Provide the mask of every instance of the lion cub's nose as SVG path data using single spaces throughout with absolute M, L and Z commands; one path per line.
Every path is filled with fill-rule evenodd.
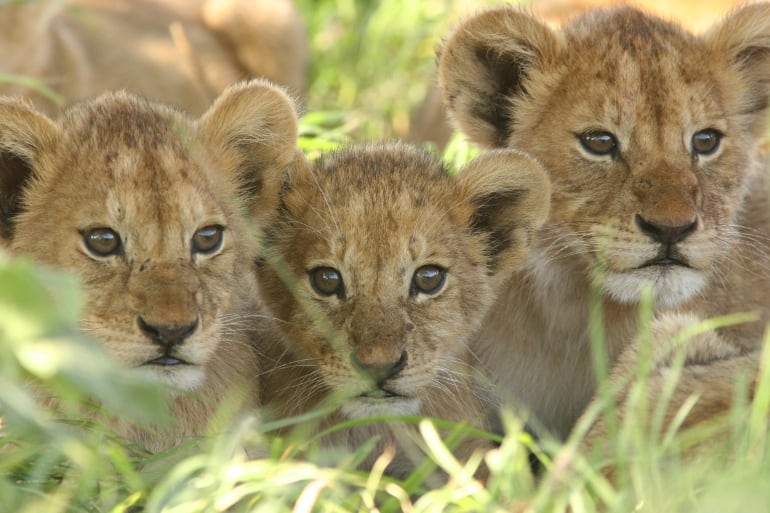
M 646 234 L 655 240 L 664 244 L 671 245 L 684 239 L 696 230 L 697 224 L 697 219 L 691 222 L 685 224 L 673 226 L 646 220 L 641 216 L 637 214 L 635 220 L 638 227 Z
M 376 383 L 381 384 L 388 379 L 394 376 L 404 369 L 407 363 L 407 352 L 403 351 L 397 361 L 385 362 L 375 360 L 369 361 L 366 360 L 362 361 L 356 353 L 351 353 L 351 359 L 355 367 L 361 372 L 372 378 Z
M 154 342 L 167 348 L 180 344 L 196 330 L 198 323 L 197 318 L 193 323 L 182 325 L 175 323 L 164 325 L 155 325 L 147 323 L 142 317 L 138 317 L 138 324 L 142 332 Z

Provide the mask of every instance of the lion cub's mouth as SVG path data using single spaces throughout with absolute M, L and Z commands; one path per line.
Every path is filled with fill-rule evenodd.
M 660 249 L 656 256 L 647 261 L 640 266 L 640 268 L 655 266 L 669 267 L 678 266 L 687 268 L 691 268 L 686 259 L 682 257 L 679 251 L 675 247 L 667 246 Z
M 378 399 L 384 399 L 401 397 L 404 398 L 405 396 L 400 395 L 396 393 L 383 389 L 376 389 L 378 390 L 369 391 L 358 396 L 363 398 Z
M 645 262 L 640 268 L 655 266 L 678 266 L 690 268 L 690 266 L 685 261 L 670 257 L 663 257 L 652 260 Z
M 185 365 L 189 365 L 189 363 L 185 361 L 168 355 L 163 356 L 150 360 L 141 365 L 146 366 L 151 366 L 155 365 L 160 366 L 170 366 Z

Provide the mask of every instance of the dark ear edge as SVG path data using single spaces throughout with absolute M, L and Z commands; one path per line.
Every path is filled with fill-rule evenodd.
M 215 147 L 223 151 L 227 171 L 235 184 L 241 197 L 259 224 L 266 223 L 274 213 L 283 176 L 286 169 L 304 157 L 298 149 L 298 136 L 297 113 L 294 100 L 281 88 L 261 79 L 256 79 L 231 86 L 223 93 L 197 123 L 199 133 Z
M 515 122 L 515 109 L 514 100 L 527 94 L 527 79 L 534 69 L 543 69 L 556 58 L 560 47 L 557 35 L 544 23 L 523 11 L 513 7 L 501 7 L 484 12 L 461 23 L 446 39 L 438 52 L 438 75 L 444 98 L 444 103 L 454 123 L 469 139 L 478 144 L 490 148 L 506 146 Z
M 22 192 L 32 175 L 32 169 L 30 163 L 17 155 L 0 148 L 0 240 L 10 240 L 14 233 L 14 221 L 22 209 L 21 200 Z
M 468 198 L 475 208 L 471 221 L 471 229 L 485 235 L 488 251 L 488 268 L 492 274 L 513 272 L 524 263 L 531 249 L 536 232 L 546 220 L 550 206 L 550 182 L 543 167 L 530 156 L 516 150 L 497 150 L 486 153 L 470 162 L 461 172 L 460 178 L 467 191 Z
M 23 192 L 35 173 L 36 166 L 44 149 L 52 146 L 58 134 L 58 128 L 54 122 L 34 109 L 29 103 L 17 98 L 0 98 L 0 240 L 8 244 L 14 236 L 16 218 L 23 210 Z

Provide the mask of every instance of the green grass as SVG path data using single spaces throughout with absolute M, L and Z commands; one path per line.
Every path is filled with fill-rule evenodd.
M 484 487 L 471 476 L 483 457 L 463 464 L 453 458 L 432 423 L 419 419 L 400 419 L 418 423 L 428 457 L 416 474 L 400 482 L 381 475 L 385 457 L 368 473 L 354 469 L 372 448 L 366 445 L 340 459 L 319 447 L 316 438 L 266 435 L 273 426 L 253 417 L 242 418 L 227 435 L 215 435 L 151 457 L 111 436 L 106 419 L 116 413 L 139 422 L 161 419 L 165 413 L 159 391 L 141 377 L 112 365 L 96 344 L 80 335 L 76 328 L 80 302 L 75 281 L 24 262 L 4 260 L 0 254 L 0 411 L 4 422 L 0 443 L 0 513 L 115 512 L 175 513 L 229 511 L 282 512 L 324 511 L 515 512 L 729 512 L 754 513 L 770 511 L 770 466 L 767 443 L 770 396 L 770 354 L 765 354 L 756 397 L 714 426 L 659 441 L 643 427 L 656 410 L 646 403 L 644 367 L 631 385 L 632 414 L 615 423 L 608 462 L 577 451 L 582 424 L 564 445 L 546 440 L 540 453 L 546 471 L 533 477 L 527 462 L 527 448 L 536 449 L 515 415 L 505 411 L 506 435 L 499 448 L 484 456 L 492 474 Z M 426 93 L 434 72 L 433 50 L 459 10 L 467 11 L 483 2 L 298 0 L 311 36 L 313 54 L 310 86 L 301 125 L 302 147 L 309 155 L 355 141 L 401 138 L 408 133 L 410 116 Z M 56 391 L 63 399 L 63 415 L 56 416 L 37 405 L 26 382 L 45 390 Z M 457 137 L 443 155 L 451 169 L 468 160 L 476 151 Z M 695 462 L 680 459 L 677 448 L 690 440 L 709 440 L 709 450 Z M 86 421 L 60 421 L 60 417 L 76 419 L 85 398 L 94 398 L 104 405 L 104 413 Z M 437 466 L 452 476 L 445 485 L 427 489 L 424 476 Z M 617 482 L 608 482 L 599 469 L 607 463 L 617 466 Z M 592 409 L 589 415 L 610 415 L 616 413 L 609 401 Z M 601 340 L 600 323 L 595 323 L 595 339 Z M 256 450 L 262 457 L 248 458 Z

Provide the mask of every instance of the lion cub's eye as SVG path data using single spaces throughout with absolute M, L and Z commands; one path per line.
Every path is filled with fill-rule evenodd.
M 91 253 L 97 256 L 104 257 L 119 253 L 122 247 L 119 235 L 113 229 L 101 227 L 88 230 L 82 233 L 83 240 L 86 246 Z
M 611 133 L 603 131 L 584 132 L 578 136 L 581 144 L 585 150 L 592 154 L 599 156 L 612 155 L 616 152 L 617 146 L 617 140 Z
M 412 280 L 410 293 L 415 296 L 417 293 L 430 294 L 435 294 L 443 287 L 446 276 L 446 270 L 440 267 L 433 265 L 427 265 L 417 269 L 414 274 Z
M 316 292 L 324 296 L 328 296 L 335 295 L 342 296 L 344 291 L 344 286 L 342 278 L 340 274 L 336 269 L 329 267 L 318 267 L 311 270 L 309 273 L 311 284 Z
M 202 228 L 196 231 L 192 238 L 192 247 L 194 252 L 205 254 L 209 254 L 214 252 L 219 249 L 222 243 L 224 227 L 218 225 L 210 225 Z
M 722 134 L 716 130 L 712 129 L 705 129 L 694 134 L 691 141 L 692 151 L 694 155 L 710 155 L 716 152 L 719 146 L 721 140 Z

